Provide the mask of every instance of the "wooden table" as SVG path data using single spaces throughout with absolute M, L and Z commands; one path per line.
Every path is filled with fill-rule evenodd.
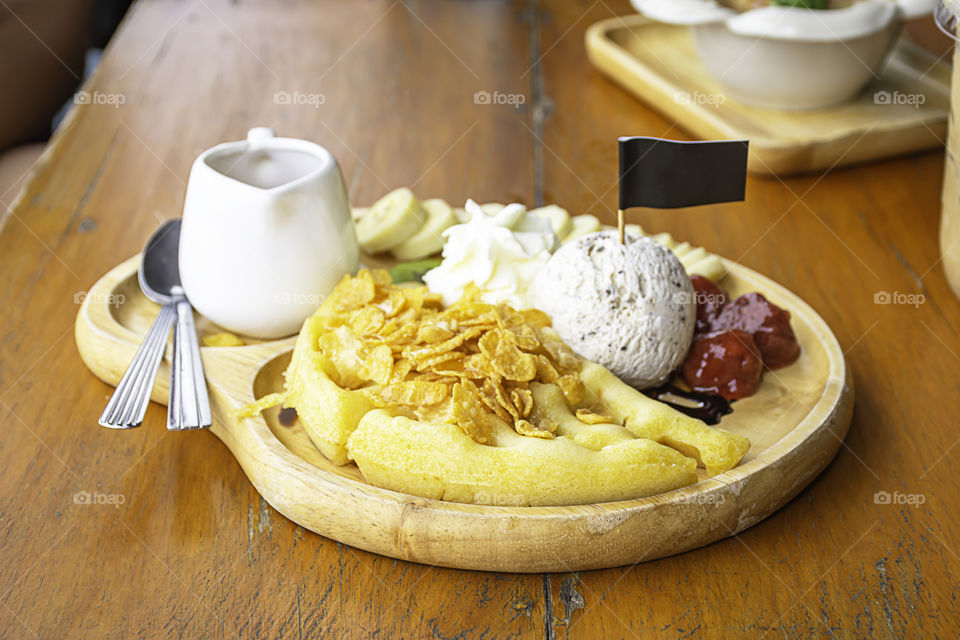
M 583 31 L 592 22 L 629 10 L 626 1 L 533 2 L 139 0 L 123 24 L 87 90 L 93 99 L 73 109 L 15 203 L 0 232 L 3 325 L 0 342 L 0 636 L 7 638 L 293 638 L 418 638 L 957 637 L 960 559 L 958 387 L 960 306 L 939 269 L 937 237 L 942 158 L 940 152 L 788 180 L 750 178 L 747 203 L 631 216 L 650 230 L 665 230 L 770 275 L 805 298 L 833 327 L 856 375 L 857 399 L 853 426 L 838 457 L 817 481 L 774 516 L 732 538 L 686 554 L 633 567 L 566 575 L 485 574 L 415 565 L 372 555 L 314 535 L 285 520 L 259 497 L 225 447 L 210 433 L 168 433 L 162 406 L 152 406 L 141 429 L 114 433 L 95 424 L 110 389 L 87 372 L 73 345 L 73 320 L 84 290 L 113 265 L 137 252 L 156 224 L 180 213 L 190 164 L 200 151 L 218 142 L 242 138 L 254 124 L 318 141 L 339 158 L 354 202 L 366 204 L 396 185 L 411 185 L 422 197 L 560 203 L 574 212 L 598 214 L 610 223 L 615 206 L 616 136 L 627 134 L 684 137 L 680 131 L 592 70 L 583 53 Z M 522 104 L 476 104 L 477 91 L 496 92 Z M 876 304 L 880 291 L 910 295 L 916 304 Z M 77 493 L 102 494 L 111 504 L 76 504 Z

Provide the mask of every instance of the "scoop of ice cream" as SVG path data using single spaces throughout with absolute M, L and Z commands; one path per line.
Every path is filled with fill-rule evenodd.
M 561 247 L 538 273 L 531 294 L 531 302 L 550 316 L 557 332 L 578 354 L 607 368 L 627 383 L 641 389 L 661 384 L 682 362 L 690 346 L 695 328 L 696 310 L 693 287 L 680 262 L 669 250 L 649 238 L 627 235 L 625 244 L 620 244 L 616 230 L 589 234 Z

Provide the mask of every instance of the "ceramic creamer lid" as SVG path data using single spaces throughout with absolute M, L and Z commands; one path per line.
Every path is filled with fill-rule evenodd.
M 275 133 L 273 129 L 266 127 L 254 127 L 249 130 L 247 136 L 247 141 L 251 149 L 263 146 L 266 142 L 275 138 Z

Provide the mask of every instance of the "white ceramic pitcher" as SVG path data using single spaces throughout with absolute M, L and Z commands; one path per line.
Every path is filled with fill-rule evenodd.
M 247 140 L 218 145 L 200 155 L 192 166 L 184 207 L 179 250 L 180 277 L 187 296 L 196 311 L 227 330 L 254 337 L 273 338 L 294 334 L 344 275 L 357 272 L 359 256 L 346 189 L 337 162 L 325 148 L 304 140 L 276 137 L 270 128 L 251 128 Z

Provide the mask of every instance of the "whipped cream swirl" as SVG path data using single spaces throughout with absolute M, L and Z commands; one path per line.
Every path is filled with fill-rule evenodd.
M 516 308 L 529 308 L 527 292 L 537 274 L 550 258 L 559 243 L 548 220 L 528 214 L 523 204 L 510 204 L 494 215 L 487 215 L 473 200 L 467 200 L 465 207 L 469 220 L 463 224 L 452 226 L 444 232 L 445 241 L 441 264 L 424 275 L 423 280 L 430 290 L 443 296 L 444 305 L 451 305 L 460 299 L 469 285 L 474 284 L 480 289 L 482 301 L 492 304 L 506 303 Z

